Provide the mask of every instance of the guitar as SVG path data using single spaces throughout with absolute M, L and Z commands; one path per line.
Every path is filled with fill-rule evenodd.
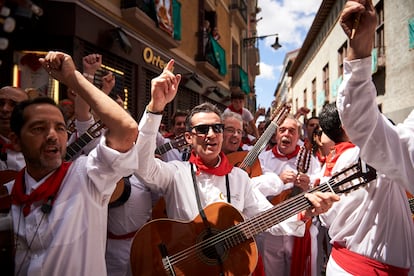
M 305 144 L 300 148 L 296 162 L 296 165 L 298 174 L 301 173 L 306 174 L 309 169 L 312 153 L 312 145 L 308 144 Z M 295 195 L 301 192 L 301 191 L 300 187 L 294 186 L 293 188 L 282 191 L 281 193 L 273 197 L 270 201 L 273 205 L 275 205 L 281 202 L 286 200 L 288 198 L 293 195 Z
M 208 231 L 202 218 L 198 215 L 192 222 L 184 222 L 168 219 L 162 219 L 154 220 L 144 225 L 135 236 L 131 249 L 131 268 L 134 275 L 217 275 L 221 272 L 225 275 L 249 275 L 255 268 L 257 261 L 257 248 L 254 240 L 254 236 L 298 213 L 311 206 L 310 202 L 301 193 L 259 214 L 244 221 L 242 214 L 229 204 L 221 202 L 213 203 L 204 209 L 211 231 Z M 376 173 L 373 168 L 358 162 L 336 174 L 328 181 L 310 190 L 309 192 L 321 191 L 323 192 L 332 191 L 338 194 L 352 191 L 376 178 Z
M 279 125 L 281 125 L 287 116 L 290 111 L 291 107 L 290 105 L 285 103 L 279 107 L 273 112 L 271 122 L 250 151 L 246 153 L 245 151 L 231 153 L 227 155 L 229 160 L 232 165 L 239 167 L 248 172 L 249 176 L 252 177 L 257 176 L 262 174 L 260 163 L 258 162 L 257 158 L 259 155 L 265 148 L 267 144 L 274 134 Z
M 408 201 L 412 215 L 413 221 L 414 219 L 414 196 L 409 193 L 410 192 L 406 192 L 408 199 Z
M 101 134 L 100 130 L 104 127 L 104 125 L 102 121 L 98 120 L 98 121 L 94 123 L 90 128 L 77 139 L 69 145 L 67 147 L 67 151 L 64 160 L 66 161 L 70 161 L 90 142 L 95 138 L 99 137 Z
M 155 153 L 156 154 L 160 155 L 164 154 L 169 151 L 173 149 L 181 149 L 188 145 L 188 144 L 185 138 L 184 134 L 182 134 L 178 136 L 173 140 L 170 140 L 170 141 L 156 148 Z

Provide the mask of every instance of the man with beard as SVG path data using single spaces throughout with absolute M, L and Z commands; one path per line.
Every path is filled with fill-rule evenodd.
M 12 197 L 12 205 L 11 210 L 15 235 L 15 275 L 106 275 L 105 256 L 107 217 L 107 206 L 118 179 L 132 172 L 130 164 L 136 164 L 136 156 L 132 150 L 137 137 L 137 125 L 133 118 L 116 103 L 89 82 L 76 69 L 72 59 L 69 55 L 58 52 L 50 52 L 40 61 L 49 74 L 77 92 L 94 109 L 108 129 L 96 149 L 86 157 L 82 156 L 72 162 L 63 162 L 68 136 L 63 114 L 51 98 L 41 97 L 21 102 L 14 108 L 11 118 L 11 130 L 10 139 L 15 149 L 21 151 L 25 159 L 26 167 L 17 173 L 16 180 L 6 184 Z
M 259 159 L 264 172 L 269 171 L 277 174 L 284 184 L 284 190 L 291 189 L 297 193 L 308 190 L 315 182 L 311 177 L 321 170 L 318 160 L 312 155 L 310 159 L 309 169 L 307 174 L 298 172 L 296 166 L 298 154 L 300 150 L 298 143 L 300 136 L 300 123 L 292 116 L 288 116 L 276 131 L 276 139 L 277 143 L 271 150 L 266 151 L 259 155 Z M 267 233 L 261 233 L 257 239 L 259 248 L 263 258 L 266 275 L 289 275 L 291 266 L 293 248 L 295 237 L 291 235 L 274 236 Z M 317 231 L 313 225 L 309 231 Z M 317 256 L 315 252 L 312 256 Z M 316 263 L 316 258 L 312 263 Z M 314 232 L 311 236 L 315 236 Z

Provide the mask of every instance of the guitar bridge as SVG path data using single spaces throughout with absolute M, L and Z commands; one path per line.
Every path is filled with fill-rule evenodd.
M 174 270 L 174 268 L 170 261 L 167 250 L 167 249 L 165 245 L 166 244 L 160 243 L 158 246 L 159 249 L 162 257 L 162 261 L 164 268 L 168 275 L 175 276 L 176 274 Z

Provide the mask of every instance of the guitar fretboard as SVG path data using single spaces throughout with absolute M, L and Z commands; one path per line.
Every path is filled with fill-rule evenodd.
M 104 124 L 100 121 L 98 121 L 93 125 L 84 133 L 77 139 L 67 147 L 67 151 L 65 157 L 65 161 L 69 161 L 73 159 L 83 148 L 95 138 L 99 136 L 99 130 L 103 128 Z
M 167 143 L 160 146 L 155 150 L 155 154 L 161 155 L 165 153 L 174 148 L 173 144 L 170 142 Z

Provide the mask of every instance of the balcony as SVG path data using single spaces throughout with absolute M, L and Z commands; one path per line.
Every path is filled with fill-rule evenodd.
M 229 83 L 230 87 L 234 89 L 235 88 L 240 88 L 245 94 L 249 94 L 250 90 L 249 81 L 247 73 L 243 70 L 241 66 L 237 64 L 231 64 L 230 67 L 231 75 L 231 79 Z
M 227 74 L 226 55 L 225 51 L 217 41 L 210 35 L 202 37 L 208 40 L 203 40 L 203 53 L 200 57 L 195 66 L 199 69 L 214 81 L 220 81 L 224 80 L 224 76 Z
M 246 0 L 232 0 L 230 5 L 229 6 L 230 13 L 232 21 L 242 29 L 246 29 L 247 27 L 247 5 Z
M 121 4 L 121 12 L 124 19 L 133 26 L 135 27 L 136 32 L 153 41 L 157 44 L 164 47 L 168 49 L 176 48 L 180 45 L 180 41 L 175 40 L 170 34 L 163 30 L 158 27 L 156 14 L 154 9 L 145 4 L 143 0 L 132 1 L 124 0 Z

